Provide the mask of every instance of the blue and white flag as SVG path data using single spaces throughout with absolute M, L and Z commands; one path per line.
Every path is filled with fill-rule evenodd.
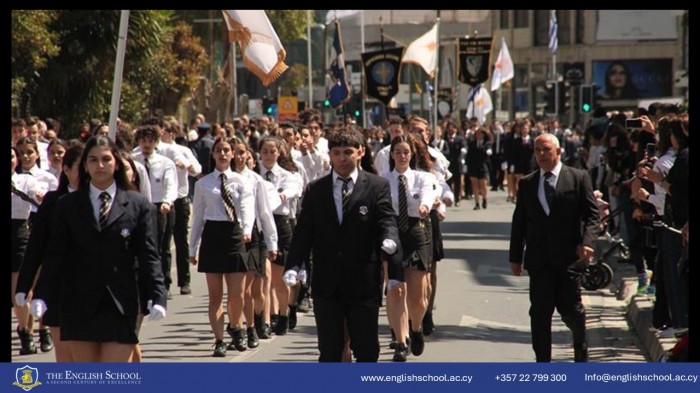
M 336 29 L 334 34 L 333 43 L 333 48 L 335 52 L 335 57 L 332 61 L 330 67 L 330 73 L 332 84 L 330 89 L 328 98 L 331 106 L 335 109 L 341 106 L 344 102 L 348 100 L 350 95 L 349 91 L 350 91 L 347 81 L 347 76 L 344 61 L 344 54 L 342 44 L 342 38 L 338 21 L 336 19 L 335 24 Z
M 558 26 L 556 14 L 556 10 L 551 10 L 550 13 L 549 25 L 548 40 L 548 45 L 553 55 L 556 55 L 558 47 L 558 40 L 557 36 L 558 32 Z

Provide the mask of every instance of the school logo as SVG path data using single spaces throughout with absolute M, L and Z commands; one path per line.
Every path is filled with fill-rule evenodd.
M 24 367 L 16 369 L 16 380 L 13 384 L 27 391 L 28 391 L 35 387 L 40 385 L 38 369 L 25 365 Z

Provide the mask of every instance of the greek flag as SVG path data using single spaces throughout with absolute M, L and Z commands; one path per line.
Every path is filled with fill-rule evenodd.
M 332 83 L 328 97 L 331 107 L 336 109 L 349 99 L 350 94 L 350 90 L 348 85 L 344 59 L 344 53 L 343 49 L 339 22 L 336 19 L 335 24 L 336 29 L 333 38 L 333 50 L 335 53 L 335 57 L 332 61 L 330 67 L 330 72 Z
M 556 55 L 558 47 L 558 37 L 557 39 L 558 27 L 556 14 L 556 10 L 551 10 L 549 23 L 548 44 L 552 54 Z

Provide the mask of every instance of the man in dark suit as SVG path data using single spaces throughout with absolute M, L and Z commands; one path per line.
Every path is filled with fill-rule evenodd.
M 510 266 L 514 275 L 522 276 L 524 247 L 528 247 L 524 257 L 524 263 L 530 277 L 530 307 L 532 343 L 537 362 L 551 362 L 551 320 L 555 307 L 561 316 L 563 321 L 573 334 L 575 362 L 586 362 L 588 358 L 585 330 L 585 310 L 581 300 L 580 276 L 573 275 L 566 270 L 578 259 L 590 262 L 594 252 L 593 245 L 597 235 L 599 220 L 598 211 L 589 175 L 584 171 L 565 166 L 560 161 L 561 150 L 557 138 L 552 134 L 542 134 L 535 140 L 535 151 L 536 161 L 540 169 L 520 179 L 516 206 L 512 221 L 510 248 Z
M 352 350 L 358 362 L 376 362 L 379 356 L 378 317 L 383 284 L 381 250 L 389 254 L 389 287 L 393 289 L 403 278 L 399 252 L 401 248 L 395 214 L 392 207 L 388 180 L 357 168 L 363 144 L 362 134 L 355 130 L 341 128 L 328 136 L 332 172 L 308 185 L 303 198 L 301 211 L 294 234 L 290 253 L 286 262 L 285 282 L 293 284 L 300 265 L 313 253 L 312 291 L 314 298 L 314 308 L 321 362 L 340 362 L 343 354 L 345 325 L 349 333 Z
M 202 167 L 202 171 L 200 177 L 210 173 L 214 168 L 210 167 L 211 150 L 215 141 L 214 137 L 211 134 L 211 125 L 208 123 L 202 123 L 197 126 L 197 129 L 199 136 L 195 141 L 190 142 L 190 147 L 198 160 Z

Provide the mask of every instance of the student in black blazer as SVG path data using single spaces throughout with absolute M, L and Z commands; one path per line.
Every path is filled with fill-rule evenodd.
M 538 362 L 551 362 L 551 320 L 555 307 L 573 334 L 575 362 L 587 362 L 588 354 L 585 333 L 585 310 L 581 300 L 580 277 L 568 273 L 567 268 L 579 259 L 590 262 L 594 252 L 593 245 L 598 233 L 599 217 L 590 177 L 586 172 L 563 165 L 560 161 L 561 149 L 555 134 L 542 134 L 535 140 L 535 151 L 536 161 L 540 169 L 522 178 L 519 183 L 517 201 L 512 221 L 510 248 L 510 264 L 512 272 L 517 276 L 522 275 L 523 261 L 530 277 L 530 308 L 532 345 Z
M 390 255 L 389 288 L 395 287 L 402 279 L 400 243 L 396 219 L 392 206 L 388 180 L 357 169 L 363 138 L 358 130 L 341 128 L 332 132 L 328 137 L 331 161 L 333 168 L 332 173 L 309 184 L 304 195 L 301 212 L 294 233 L 291 250 L 286 262 L 285 282 L 293 285 L 296 281 L 296 273 L 313 252 L 312 289 L 320 355 L 319 362 L 340 362 L 342 358 L 346 320 L 351 343 L 351 348 L 358 362 L 376 362 L 379 356 L 378 317 L 383 284 L 381 250 Z
M 136 333 L 136 318 L 141 311 L 140 296 L 152 300 L 151 321 L 165 317 L 166 293 L 156 241 L 154 223 L 154 206 L 137 192 L 131 191 L 118 150 L 113 141 L 103 136 L 95 136 L 88 141 L 81 159 L 83 169 L 80 174 L 80 189 L 61 198 L 56 205 L 47 255 L 44 266 L 48 281 L 59 283 L 50 285 L 46 300 L 60 302 L 61 339 L 67 342 L 76 362 L 124 362 L 130 359 L 134 346 L 138 341 Z M 45 307 L 43 299 L 33 299 L 31 308 L 33 313 L 42 314 Z M 148 293 L 140 294 L 139 288 L 148 288 Z

